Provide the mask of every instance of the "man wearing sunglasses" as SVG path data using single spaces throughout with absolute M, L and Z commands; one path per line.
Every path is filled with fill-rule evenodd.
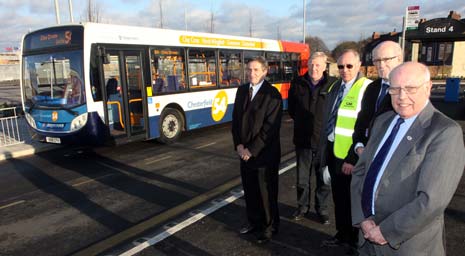
M 358 112 L 360 111 L 362 98 L 366 88 L 372 81 L 366 78 L 359 72 L 361 64 L 360 57 L 357 51 L 352 49 L 347 49 L 342 54 L 337 61 L 339 72 L 341 78 L 330 88 L 326 103 L 323 121 L 322 133 L 319 150 L 321 167 L 327 165 L 331 178 L 331 187 L 335 211 L 336 227 L 337 233 L 333 238 L 323 241 L 323 246 L 348 246 L 349 253 L 355 253 L 358 235 L 358 230 L 352 226 L 351 217 L 350 190 L 351 174 L 354 166 L 346 159 L 349 151 L 352 145 L 352 136 Z
M 361 110 L 358 114 L 353 136 L 353 147 L 349 152 L 351 163 L 355 165 L 358 159 L 357 155 L 360 156 L 368 140 L 370 133 L 370 128 L 376 117 L 385 112 L 392 110 L 391 98 L 387 91 L 389 87 L 389 75 L 392 69 L 393 69 L 402 63 L 403 59 L 402 50 L 400 45 L 393 41 L 384 41 L 379 44 L 373 49 L 372 54 L 373 58 L 372 61 L 377 70 L 379 78 L 370 84 L 365 91 L 362 101 Z
M 434 108 L 429 100 L 431 88 L 430 73 L 425 65 L 413 62 L 407 62 L 395 68 L 390 74 L 390 86 L 388 90 L 394 111 L 389 111 L 379 116 L 374 123 L 371 136 L 365 149 L 354 169 L 351 190 L 353 225 L 360 227 L 359 255 L 429 255 L 442 256 L 446 255 L 444 241 L 444 212 L 456 190 L 464 170 L 465 160 L 465 152 L 462 127 Z

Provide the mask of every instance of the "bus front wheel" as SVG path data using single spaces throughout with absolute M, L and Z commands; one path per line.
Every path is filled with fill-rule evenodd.
M 160 126 L 160 134 L 159 141 L 165 144 L 170 144 L 175 142 L 179 137 L 183 129 L 184 125 L 183 119 L 181 114 L 177 109 L 167 108 L 162 112 Z

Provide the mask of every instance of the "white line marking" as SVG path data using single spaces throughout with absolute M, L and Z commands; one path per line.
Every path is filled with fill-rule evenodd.
M 106 177 L 115 175 L 115 173 L 111 173 L 109 174 L 108 174 L 94 178 L 95 179 L 90 179 L 74 184 L 71 185 L 74 187 L 75 187 L 88 183 L 96 181 L 102 179 Z
M 216 142 L 212 142 L 212 143 L 207 144 L 196 147 L 195 148 L 195 149 L 199 149 L 203 148 L 216 144 Z
M 0 206 L 0 210 L 3 209 L 14 206 L 19 204 L 27 202 L 24 200 L 19 200 L 21 201 L 17 201 L 3 206 Z
M 243 196 L 244 193 L 242 189 L 240 192 L 236 192 L 231 196 L 219 202 L 216 201 L 212 206 L 189 218 L 183 221 L 177 225 L 167 229 L 146 241 L 119 255 L 121 256 L 130 256 L 142 251 L 146 248 L 154 245 L 168 237 L 196 222 L 219 209 L 233 202 Z M 297 165 L 295 162 L 283 168 L 279 172 L 280 175 L 293 168 Z
M 145 164 L 147 165 L 152 164 L 156 162 L 157 162 L 171 158 L 171 156 L 167 156 L 160 158 L 152 160 L 153 161 L 146 161 Z

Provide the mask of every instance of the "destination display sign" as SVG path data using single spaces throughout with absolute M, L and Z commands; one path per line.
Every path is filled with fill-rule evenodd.
M 262 42 L 258 41 L 231 39 L 220 38 L 208 37 L 197 36 L 181 35 L 180 38 L 180 43 L 184 44 L 197 45 L 214 46 L 237 47 L 260 49 L 265 48 Z
M 83 36 L 83 31 L 82 27 L 72 26 L 74 27 L 60 27 L 47 29 L 38 31 L 34 33 L 28 35 L 25 39 L 24 50 L 34 50 L 53 47 L 61 46 L 82 45 Z

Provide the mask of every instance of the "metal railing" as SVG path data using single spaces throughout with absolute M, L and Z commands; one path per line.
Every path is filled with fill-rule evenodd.
M 18 124 L 18 118 L 17 112 L 15 107 L 11 107 L 9 108 L 4 108 L 0 109 L 0 147 L 1 147 L 23 143 L 25 142 L 21 139 L 20 132 L 20 128 Z

